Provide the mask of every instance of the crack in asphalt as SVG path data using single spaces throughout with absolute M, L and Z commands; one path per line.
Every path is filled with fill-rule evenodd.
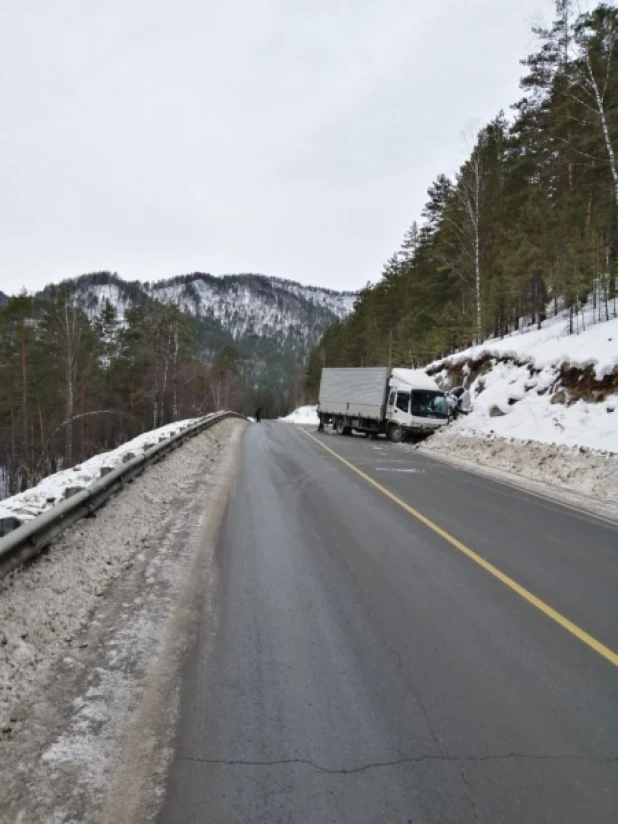
M 437 734 L 434 728 L 428 711 L 418 689 L 406 671 L 402 654 L 399 650 L 392 646 L 374 615 L 373 606 L 366 600 L 364 591 L 344 557 L 343 561 L 359 591 L 361 600 L 365 605 L 369 616 L 374 619 L 374 625 L 382 640 L 384 647 L 394 656 L 399 674 L 413 695 L 419 707 L 428 730 L 439 755 L 431 757 L 437 760 L 445 757 Z M 478 816 L 477 803 L 471 786 L 465 773 L 465 762 L 460 762 L 459 769 L 460 777 L 464 786 L 464 790 L 472 811 L 475 822 L 479 821 Z M 362 769 L 368 769 L 372 766 L 383 766 L 381 765 L 371 765 Z M 399 763 L 406 763 L 407 759 Z M 429 756 L 423 759 L 428 760 Z
M 320 772 L 337 775 L 357 774 L 371 770 L 425 762 L 453 762 L 458 764 L 477 763 L 515 759 L 521 759 L 539 761 L 568 761 L 607 764 L 618 763 L 618 757 L 603 757 L 568 755 L 540 755 L 512 753 L 478 756 L 464 756 L 426 755 L 407 757 L 390 761 L 376 762 L 350 768 L 328 768 L 311 760 L 298 758 L 270 760 L 213 759 L 196 756 L 190 753 L 185 752 L 179 756 L 178 760 L 225 766 L 247 766 L 268 767 L 286 765 L 301 765 L 308 766 Z
M 341 559 L 357 589 L 361 600 L 365 607 L 368 617 L 372 619 L 375 628 L 381 639 L 384 646 L 394 657 L 399 674 L 401 678 L 413 695 L 418 706 L 438 754 L 435 758 L 443 757 L 443 752 L 439 737 L 433 726 L 430 715 L 421 696 L 420 690 L 416 686 L 406 670 L 401 652 L 392 646 L 382 628 L 380 622 L 376 619 L 373 606 L 366 596 L 365 589 L 350 566 L 344 554 L 342 554 Z M 476 822 L 478 821 L 477 803 L 465 772 L 465 763 L 461 763 L 459 767 L 460 778 L 464 787 L 464 791 Z M 373 467 L 375 462 L 367 462 L 367 465 Z

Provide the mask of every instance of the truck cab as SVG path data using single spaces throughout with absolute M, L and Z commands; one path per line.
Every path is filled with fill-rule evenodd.
M 404 369 L 395 368 L 389 381 L 389 392 L 387 401 L 386 416 L 387 421 L 400 428 L 402 433 L 409 430 L 424 431 L 433 431 L 449 422 L 449 407 L 444 393 L 438 390 L 433 380 L 420 370 Z M 397 434 L 391 428 L 391 438 L 399 439 Z

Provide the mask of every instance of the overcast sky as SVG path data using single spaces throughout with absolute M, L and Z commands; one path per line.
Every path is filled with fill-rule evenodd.
M 467 135 L 519 98 L 520 60 L 536 47 L 529 28 L 532 22 L 552 19 L 554 0 L 109 0 L 98 2 L 58 0 L 0 0 L 0 289 L 9 293 L 90 271 L 111 270 L 128 279 L 148 280 L 200 270 L 214 273 L 259 272 L 339 289 L 355 289 L 378 277 L 384 260 L 396 249 L 406 228 L 420 213 L 433 178 L 440 172 L 453 173 L 463 156 Z

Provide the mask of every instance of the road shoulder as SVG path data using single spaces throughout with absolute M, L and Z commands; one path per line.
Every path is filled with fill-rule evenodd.
M 417 452 L 425 457 L 437 460 L 455 467 L 490 479 L 565 506 L 571 509 L 606 520 L 614 524 L 618 524 L 618 505 L 606 500 L 602 500 L 582 492 L 555 485 L 547 480 L 536 480 L 514 472 L 457 455 L 441 449 L 428 448 L 422 445 L 402 445 L 403 449 Z M 526 445 L 522 443 L 520 449 L 525 451 Z
M 70 638 L 62 638 L 50 664 L 40 674 L 27 696 L 11 710 L 16 722 L 0 742 L 0 776 L 4 788 L 0 822 L 30 821 L 137 822 L 151 820 L 159 801 L 171 750 L 169 743 L 175 727 L 178 699 L 177 681 L 182 657 L 190 638 L 191 608 L 199 590 L 215 588 L 214 540 L 235 472 L 243 423 L 229 420 L 197 437 L 137 481 L 99 513 L 97 520 L 82 522 L 83 544 L 98 546 L 103 553 L 111 542 L 120 543 L 124 525 L 135 523 L 146 538 L 137 540 L 115 578 L 98 590 L 89 609 Z M 66 535 L 69 546 L 53 547 L 52 552 L 80 553 L 79 541 Z M 33 598 L 42 580 L 20 580 L 19 587 L 29 584 Z M 32 578 L 43 559 L 19 574 Z M 129 513 L 122 522 L 120 497 Z M 54 591 L 44 594 L 54 607 Z

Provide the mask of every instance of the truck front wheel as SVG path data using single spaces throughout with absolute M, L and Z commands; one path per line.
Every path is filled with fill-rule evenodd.
M 402 430 L 400 426 L 396 424 L 390 424 L 387 431 L 387 436 L 390 441 L 396 443 L 400 443 L 403 439 L 403 434 Z

